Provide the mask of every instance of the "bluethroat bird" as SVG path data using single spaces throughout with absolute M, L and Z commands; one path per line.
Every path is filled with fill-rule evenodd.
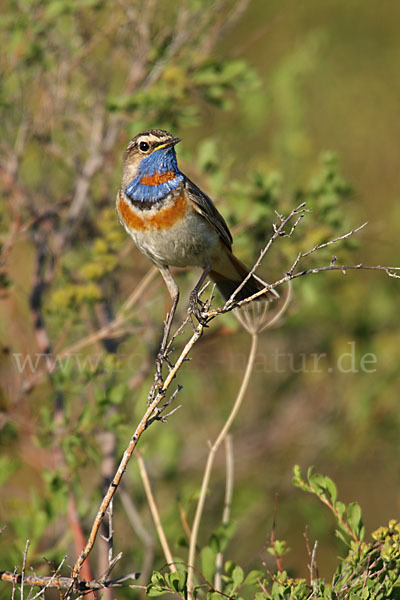
M 224 219 L 218 211 L 210 198 L 179 170 L 174 146 L 182 140 L 161 129 L 152 129 L 136 135 L 129 143 L 124 153 L 122 183 L 117 196 L 117 211 L 121 222 L 140 250 L 158 267 L 170 293 L 172 305 L 166 325 L 167 337 L 179 297 L 179 289 L 168 267 L 199 267 L 204 270 L 190 297 L 190 304 L 195 315 L 201 319 L 201 314 L 198 308 L 198 293 L 207 275 L 211 278 L 224 298 L 228 299 L 248 274 L 250 270 L 232 254 L 232 236 Z M 245 299 L 264 288 L 266 283 L 253 274 L 234 298 L 238 300 Z M 266 297 L 279 296 L 274 292 L 267 292 Z

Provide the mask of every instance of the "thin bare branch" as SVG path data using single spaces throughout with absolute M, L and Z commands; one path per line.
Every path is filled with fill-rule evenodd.
M 318 540 L 315 540 L 311 557 L 310 566 L 310 572 L 311 584 L 313 584 L 314 580 L 314 573 L 317 569 L 316 564 L 316 553 L 318 545 Z
M 235 297 L 246 282 L 254 273 L 271 247 L 278 237 L 290 237 L 293 233 L 295 228 L 308 210 L 305 207 L 305 203 L 302 203 L 290 213 L 286 218 L 277 213 L 280 220 L 280 226 L 273 225 L 274 232 L 265 246 L 260 253 L 259 257 L 247 276 L 227 301 L 223 307 L 211 310 L 204 316 L 209 320 L 222 313 L 229 312 L 232 308 L 244 306 L 252 302 L 267 292 L 275 289 L 284 284 L 304 275 L 315 274 L 326 271 L 342 271 L 344 275 L 349 270 L 377 270 L 385 272 L 389 277 L 396 278 L 400 278 L 400 267 L 394 267 L 378 265 L 365 265 L 361 263 L 353 265 L 336 265 L 337 257 L 333 257 L 330 264 L 326 266 L 314 267 L 300 271 L 294 272 L 299 265 L 302 259 L 322 249 L 345 239 L 349 238 L 364 228 L 368 224 L 365 223 L 354 229 L 331 240 L 316 245 L 307 251 L 299 254 L 285 275 L 281 278 L 270 284 L 266 284 L 265 287 L 246 299 L 239 301 L 235 301 Z M 285 231 L 285 227 L 295 215 L 299 215 L 291 229 L 287 234 Z
M 368 270 L 383 271 L 390 277 L 400 279 L 400 267 L 396 267 L 377 265 L 366 265 L 359 263 L 360 264 L 346 265 L 341 265 L 331 264 L 326 266 L 309 268 L 295 273 L 288 273 L 284 276 L 273 283 L 265 286 L 263 289 L 251 296 L 237 303 L 236 306 L 243 306 L 251 302 L 257 298 L 265 294 L 265 292 L 278 287 L 290 281 L 306 275 L 315 274 L 328 271 L 339 271 L 346 275 L 346 272 L 350 270 Z M 223 306 L 221 309 L 216 309 L 207 313 L 209 318 L 221 313 L 231 311 L 230 307 L 226 310 Z
M 220 445 L 227 435 L 240 408 L 248 386 L 255 359 L 258 341 L 258 335 L 254 333 L 251 337 L 251 345 L 247 361 L 246 369 L 241 384 L 240 388 L 230 413 L 220 432 L 215 441 L 210 448 L 203 476 L 200 494 L 196 508 L 195 515 L 192 527 L 192 534 L 190 540 L 188 558 L 188 576 L 187 585 L 189 598 L 193 598 L 194 580 L 194 570 L 195 556 L 199 530 L 212 470 L 214 461 L 215 455 Z
M 289 269 L 289 273 L 293 273 L 299 262 L 304 258 L 310 255 L 315 252 L 320 250 L 326 247 L 337 243 L 346 239 L 347 239 L 361 230 L 368 224 L 366 222 L 354 229 L 333 239 L 323 243 L 319 243 L 309 250 L 303 253 L 299 253 L 291 268 Z
M 136 455 L 138 463 L 140 475 L 141 477 L 147 500 L 154 523 L 160 542 L 166 561 L 171 572 L 176 572 L 177 570 L 161 521 L 159 513 L 152 490 L 145 463 L 139 451 Z
M 224 506 L 222 518 L 222 524 L 227 525 L 230 519 L 233 494 L 234 474 L 234 461 L 232 437 L 231 433 L 227 435 L 224 441 L 225 445 L 226 469 L 226 476 L 225 493 Z M 221 550 L 216 557 L 216 571 L 214 583 L 214 586 L 217 591 L 221 589 L 222 583 L 223 555 L 224 556 Z
M 42 595 L 44 596 L 44 591 L 48 588 L 53 586 L 53 584 L 57 583 L 59 579 L 59 573 L 66 559 L 65 555 L 57 568 L 53 574 L 49 579 L 42 589 L 41 589 L 33 596 L 31 600 L 37 600 L 35 599 Z M 58 585 L 54 586 L 58 588 Z
M 123 457 L 102 501 L 99 508 L 93 523 L 89 537 L 84 549 L 79 556 L 73 568 L 70 591 L 78 584 L 78 577 L 82 567 L 93 547 L 101 524 L 109 504 L 113 497 L 127 468 L 127 465 L 135 449 L 140 438 L 149 425 L 149 421 L 154 422 L 155 411 L 163 400 L 174 378 L 193 347 L 203 333 L 204 324 L 199 323 L 161 387 L 153 385 L 149 393 L 149 401 L 147 409 L 136 429 L 124 453 Z
M 246 277 L 236 289 L 224 305 L 224 309 L 229 309 L 235 301 L 235 298 L 240 290 L 242 289 L 255 272 L 275 241 L 280 237 L 290 237 L 294 232 L 294 231 L 301 219 L 308 211 L 305 207 L 306 205 L 304 201 L 294 209 L 291 212 L 286 218 L 278 214 L 280 221 L 279 226 L 274 224 L 273 226 L 274 232 L 265 246 L 260 253 L 259 257 Z M 296 215 L 298 217 L 292 227 L 289 233 L 285 233 L 285 227 Z M 273 289 L 270 285 L 267 289 Z M 266 292 L 263 289 L 262 295 Z M 241 306 L 241 303 L 236 304 Z M 261 294 L 257 294 L 256 297 Z
M 25 579 L 26 567 L 27 557 L 30 541 L 28 540 L 27 539 L 23 556 L 23 561 L 21 573 L 21 584 L 20 588 L 21 596 L 21 600 L 25 599 L 24 598 L 24 587 Z
M 24 585 L 35 586 L 42 588 L 41 594 L 44 588 L 71 589 L 71 585 L 76 592 L 84 592 L 103 589 L 112 586 L 120 586 L 122 582 L 131 579 L 135 580 L 139 577 L 140 573 L 131 573 L 120 578 L 117 578 L 106 581 L 97 581 L 99 580 L 85 581 L 82 580 L 76 583 L 72 577 L 59 577 L 57 573 L 50 576 L 45 576 L 41 577 L 33 575 L 24 577 Z M 14 573 L 3 570 L 0 574 L 0 580 L 6 582 L 12 583 L 15 585 L 21 584 L 22 574 Z

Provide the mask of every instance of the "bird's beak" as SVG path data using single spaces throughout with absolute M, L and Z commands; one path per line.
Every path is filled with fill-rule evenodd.
M 172 138 L 169 141 L 162 144 L 154 148 L 154 151 L 167 148 L 174 146 L 181 141 L 182 138 L 176 137 Z

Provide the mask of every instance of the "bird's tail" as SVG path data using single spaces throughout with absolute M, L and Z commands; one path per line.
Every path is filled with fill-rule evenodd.
M 225 299 L 229 298 L 247 276 L 250 270 L 225 247 L 225 259 L 212 266 L 209 276 L 216 285 L 221 294 Z M 238 301 L 246 299 L 264 288 L 268 284 L 257 276 L 253 274 L 246 282 L 245 284 L 235 296 Z M 271 300 L 279 298 L 279 294 L 275 290 L 271 290 L 258 297 L 259 300 Z

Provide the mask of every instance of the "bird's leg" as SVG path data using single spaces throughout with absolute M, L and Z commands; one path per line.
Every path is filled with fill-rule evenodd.
M 211 269 L 208 265 L 203 271 L 199 280 L 193 289 L 190 294 L 189 302 L 189 306 L 193 314 L 195 315 L 199 322 L 203 322 L 203 318 L 199 306 L 200 301 L 198 295 L 202 286 Z
M 174 316 L 177 306 L 179 299 L 179 288 L 168 267 L 159 267 L 160 272 L 166 284 L 171 297 L 172 303 L 171 308 L 169 312 L 166 317 L 162 341 L 160 346 L 159 355 L 159 360 L 169 362 L 165 355 L 168 339 L 170 332 Z

